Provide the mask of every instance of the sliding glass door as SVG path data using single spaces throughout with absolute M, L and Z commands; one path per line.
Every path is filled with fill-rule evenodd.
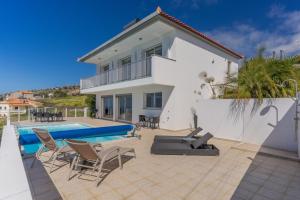
M 102 99 L 102 117 L 104 118 L 113 119 L 113 96 L 103 96 Z
M 118 120 L 125 121 L 127 121 L 131 122 L 132 120 L 132 96 L 131 94 L 129 95 L 121 95 L 117 96 L 118 100 Z

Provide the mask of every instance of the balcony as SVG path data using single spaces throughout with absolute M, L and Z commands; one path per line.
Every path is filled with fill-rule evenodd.
M 80 80 L 80 88 L 82 93 L 90 93 L 97 92 L 114 89 L 118 89 L 126 87 L 132 87 L 141 85 L 156 84 L 170 85 L 174 85 L 172 78 L 169 74 L 175 69 L 176 65 L 175 66 L 176 61 L 174 60 L 158 56 L 153 56 L 146 59 L 136 62 L 124 65 L 121 66 L 115 69 L 109 70 L 92 77 Z

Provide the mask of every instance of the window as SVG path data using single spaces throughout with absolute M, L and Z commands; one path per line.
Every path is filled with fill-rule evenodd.
M 0 110 L 2 110 L 2 107 L 0 105 Z
M 15 110 L 18 110 L 18 107 L 15 107 Z
M 145 107 L 148 108 L 153 108 L 160 109 L 162 106 L 162 92 L 158 92 L 156 93 L 146 93 L 145 96 Z
M 162 56 L 162 45 L 160 44 L 158 45 L 157 45 L 148 49 L 145 51 L 146 57 L 147 58 L 152 56 L 153 55 L 157 55 Z
M 122 59 L 121 60 L 121 64 L 122 66 L 126 65 L 131 64 L 131 57 L 130 56 Z
M 109 71 L 109 65 L 107 64 L 108 65 L 104 65 L 103 68 L 103 72 L 105 72 Z

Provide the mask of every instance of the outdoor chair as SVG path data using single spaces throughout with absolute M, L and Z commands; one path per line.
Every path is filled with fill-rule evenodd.
M 146 125 L 146 119 L 145 115 L 139 115 L 139 122 L 144 128 Z
M 122 170 L 122 163 L 121 156 L 126 154 L 130 152 L 131 153 L 132 153 L 135 158 L 136 156 L 134 148 L 127 148 L 115 146 L 108 148 L 97 149 L 93 147 L 90 143 L 84 141 L 67 139 L 65 141 L 77 154 L 73 159 L 69 173 L 68 179 L 69 181 L 73 170 L 77 170 L 78 168 L 79 167 L 92 170 L 91 175 L 93 175 L 93 173 L 97 171 L 97 176 L 96 180 L 100 179 L 101 172 L 103 171 L 103 166 L 106 162 L 107 163 L 116 159 L 118 159 L 119 166 Z M 98 185 L 98 181 L 97 182 Z
M 213 145 L 211 144 L 207 144 L 208 140 L 212 138 L 213 136 L 212 134 L 208 133 L 205 134 L 205 135 L 198 139 L 191 141 L 166 143 L 162 142 L 155 142 L 152 144 L 151 151 L 152 154 L 167 155 L 191 155 L 210 156 L 214 156 L 219 155 L 219 149 Z
M 40 129 L 34 128 L 32 129 L 37 136 L 41 142 L 42 144 L 38 151 L 37 151 L 33 161 L 31 165 L 31 169 L 34 165 L 34 164 L 37 159 L 40 160 L 40 157 L 43 152 L 47 151 L 51 151 L 52 153 L 50 157 L 46 162 L 47 162 L 51 161 L 50 172 L 51 174 L 54 164 L 54 163 L 57 159 L 59 155 L 60 156 L 62 155 L 65 159 L 67 155 L 67 154 L 71 153 L 72 149 L 66 145 L 62 147 L 59 147 L 51 135 L 47 130 L 43 129 Z
M 199 138 L 199 136 L 196 136 L 199 132 L 203 130 L 201 127 L 199 127 L 197 128 L 187 135 L 185 136 L 173 136 L 161 135 L 157 135 L 154 137 L 154 141 L 157 142 L 163 142 L 167 143 L 178 142 L 190 141 L 195 140 Z
M 150 120 L 150 128 L 155 129 L 155 128 L 159 128 L 160 117 L 152 117 Z

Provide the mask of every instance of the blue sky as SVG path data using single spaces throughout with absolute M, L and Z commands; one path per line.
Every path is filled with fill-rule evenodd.
M 231 48 L 249 57 L 255 54 L 255 50 L 260 46 L 267 47 L 268 52 L 284 50 L 285 54 L 291 55 L 300 53 L 300 4 L 298 0 L 281 1 L 263 0 L 242 1 L 226 0 L 169 0 L 161 1 L 155 0 L 129 1 L 63 0 L 38 0 L 8 1 L 0 0 L 0 93 L 16 90 L 27 89 L 34 89 L 61 86 L 69 84 L 78 84 L 80 78 L 91 76 L 95 73 L 95 66 L 76 62 L 76 59 L 107 40 L 121 31 L 123 26 L 136 17 L 141 18 L 153 12 L 158 5 L 166 12 L 210 36 Z

